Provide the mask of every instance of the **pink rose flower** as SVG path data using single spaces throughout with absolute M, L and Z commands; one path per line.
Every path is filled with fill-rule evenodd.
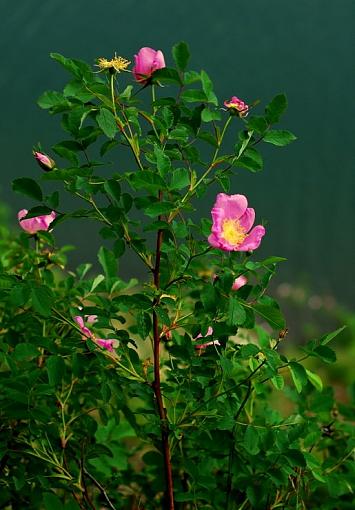
M 213 222 L 212 227 L 211 234 L 208 238 L 208 242 L 214 247 L 226 251 L 250 251 L 258 248 L 265 233 L 265 229 L 262 225 L 258 225 L 252 228 L 255 218 L 255 212 L 253 208 L 248 208 L 247 198 L 243 195 L 236 194 L 234 195 L 228 195 L 224 193 L 219 193 L 211 213 Z
M 39 165 L 43 170 L 48 171 L 52 170 L 55 166 L 55 161 L 45 154 L 34 150 L 33 154 Z
M 139 50 L 138 54 L 134 56 L 135 60 L 135 65 L 132 70 L 134 76 L 136 81 L 140 83 L 144 84 L 148 83 L 153 73 L 157 70 L 166 67 L 163 53 L 159 50 L 157 51 L 148 47 L 144 47 Z
M 30 234 L 34 234 L 39 231 L 48 231 L 50 225 L 56 217 L 56 213 L 53 211 L 48 215 L 42 215 L 27 219 L 24 219 L 28 212 L 29 211 L 25 209 L 23 209 L 18 212 L 17 216 L 19 221 L 19 224 L 23 230 Z
M 240 116 L 240 117 L 244 117 L 248 115 L 249 106 L 243 101 L 237 97 L 236 96 L 232 96 L 232 98 L 228 101 L 224 101 L 224 105 L 232 112 Z
M 240 276 L 234 280 L 234 282 L 232 286 L 232 290 L 236 290 L 235 291 L 239 290 L 242 286 L 246 285 L 248 281 L 246 277 L 242 275 Z
M 211 345 L 220 345 L 220 342 L 217 340 L 213 340 L 215 341 L 211 341 L 204 343 L 195 345 L 195 349 L 203 349 Z M 214 335 L 213 334 L 213 328 L 210 326 L 207 331 L 206 335 L 202 336 L 202 334 L 197 335 L 195 339 L 193 340 L 195 341 L 200 338 L 203 338 Z

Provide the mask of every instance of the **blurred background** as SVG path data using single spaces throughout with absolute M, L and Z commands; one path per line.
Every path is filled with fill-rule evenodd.
M 7 206 L 9 224 L 17 229 L 16 212 L 34 204 L 11 191 L 11 181 L 20 176 L 37 177 L 41 171 L 31 155 L 32 145 L 40 141 L 45 152 L 51 154 L 51 147 L 61 139 L 59 117 L 51 117 L 36 105 L 37 98 L 46 89 L 61 89 L 67 78 L 66 72 L 48 57 L 50 52 L 57 52 L 93 63 L 98 56 L 111 57 L 115 52 L 130 59 L 143 46 L 150 46 L 165 53 L 167 64 L 172 63 L 170 51 L 172 45 L 182 39 L 189 43 L 192 55 L 190 67 L 197 70 L 205 69 L 212 78 L 220 103 L 235 94 L 250 103 L 259 98 L 264 106 L 277 93 L 286 92 L 290 106 L 281 127 L 293 131 L 299 139 L 287 148 L 262 147 L 266 168 L 258 176 L 240 168 L 234 178 L 231 192 L 246 194 L 258 217 L 268 221 L 267 236 L 263 239 L 261 255 L 287 256 L 288 261 L 282 265 L 274 288 L 281 299 L 306 306 L 311 315 L 324 312 L 324 317 L 352 308 L 355 296 L 354 273 L 355 251 L 354 149 L 352 124 L 355 117 L 353 52 L 354 42 L 355 2 L 351 0 L 299 0 L 295 2 L 280 0 L 226 0 L 219 5 L 200 1 L 78 0 L 72 2 L 61 0 L 14 2 L 10 0 L 0 0 L 3 27 L 0 33 L 0 45 L 3 57 L 0 84 L 2 103 L 0 147 L 1 151 L 0 202 Z M 56 231 L 59 243 L 75 244 L 77 248 L 70 256 L 72 265 L 95 260 L 99 243 L 98 228 L 92 224 L 72 221 L 60 225 Z M 121 276 L 126 279 L 136 271 L 135 259 L 127 257 L 121 267 Z M 214 189 L 201 206 L 201 214 L 208 215 L 214 200 Z M 294 324 L 298 324 L 298 314 L 294 312 Z M 124 161 L 119 158 L 115 172 Z

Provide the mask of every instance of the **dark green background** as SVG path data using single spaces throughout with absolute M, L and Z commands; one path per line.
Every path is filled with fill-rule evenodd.
M 109 57 L 115 52 L 129 58 L 143 45 L 162 50 L 171 63 L 170 48 L 176 41 L 185 40 L 191 45 L 193 69 L 205 68 L 214 81 L 219 100 L 236 95 L 250 102 L 257 98 L 266 104 L 277 92 L 286 92 L 290 105 L 282 126 L 295 132 L 299 140 L 287 148 L 264 151 L 266 163 L 264 172 L 257 176 L 241 170 L 233 181 L 232 193 L 245 193 L 259 216 L 268 220 L 268 230 L 263 242 L 262 253 L 286 256 L 288 260 L 277 280 L 296 282 L 303 278 L 316 290 L 335 295 L 339 301 L 351 305 L 354 297 L 355 227 L 354 176 L 354 133 L 352 127 L 354 116 L 354 79 L 353 64 L 355 5 L 354 0 L 262 0 L 211 2 L 193 0 L 185 1 L 129 0 L 21 1 L 1 0 L 1 105 L 1 199 L 10 205 L 14 218 L 18 209 L 33 204 L 11 192 L 10 183 L 14 177 L 38 175 L 40 171 L 31 155 L 32 144 L 40 141 L 47 150 L 61 138 L 57 119 L 36 107 L 36 99 L 45 89 L 58 89 L 65 83 L 66 75 L 63 69 L 50 60 L 48 54 L 52 51 L 94 62 L 97 56 Z M 57 234 L 61 242 L 73 243 L 80 247 L 72 256 L 74 262 L 94 260 L 99 240 L 96 227 L 89 223 L 72 222 L 59 226 Z M 125 277 L 134 271 L 133 258 L 126 258 L 121 264 L 121 275 Z M 213 202 L 213 192 L 199 205 L 201 214 L 208 214 Z

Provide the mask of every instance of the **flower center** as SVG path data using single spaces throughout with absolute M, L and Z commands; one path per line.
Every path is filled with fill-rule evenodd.
M 243 242 L 246 237 L 246 233 L 244 228 L 240 224 L 238 220 L 234 219 L 225 219 L 222 224 L 222 236 L 230 245 L 235 246 L 239 246 Z

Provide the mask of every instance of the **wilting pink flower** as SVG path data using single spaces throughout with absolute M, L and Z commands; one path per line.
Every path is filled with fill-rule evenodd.
M 211 345 L 220 345 L 219 341 L 217 340 L 213 340 L 215 341 L 211 341 L 204 343 L 195 345 L 195 349 L 203 349 Z M 200 338 L 203 338 L 214 335 L 213 334 L 213 328 L 210 326 L 207 331 L 206 335 L 203 336 L 201 333 L 195 337 L 195 341 Z
M 237 97 L 236 96 L 232 96 L 232 98 L 228 101 L 224 101 L 224 105 L 232 112 L 240 116 L 240 117 L 244 117 L 248 115 L 249 106 L 243 101 Z
M 239 290 L 242 286 L 246 285 L 248 280 L 247 279 L 245 276 L 242 275 L 240 276 L 234 280 L 234 282 L 232 286 L 232 290 L 236 290 L 235 291 Z
M 39 165 L 43 170 L 48 171 L 52 170 L 55 166 L 55 161 L 45 154 L 34 150 L 33 154 Z
M 96 343 L 102 347 L 106 349 L 111 352 L 113 352 L 113 345 L 115 341 L 114 339 L 96 339 Z
M 111 352 L 113 352 L 113 345 L 116 341 L 113 339 L 97 339 L 90 329 L 85 325 L 83 317 L 79 316 L 75 316 L 73 319 L 78 325 L 82 333 L 82 339 L 85 340 L 89 338 L 97 344 Z M 84 317 L 88 323 L 94 323 L 97 319 L 97 315 L 88 315 Z
M 255 218 L 255 212 L 253 208 L 248 208 L 247 198 L 243 195 L 236 194 L 234 195 L 228 195 L 224 193 L 219 193 L 211 213 L 213 222 L 212 227 L 211 234 L 208 238 L 209 243 L 214 247 L 227 251 L 250 251 L 258 248 L 265 233 L 265 229 L 262 225 L 258 225 L 252 228 Z
M 33 217 L 28 219 L 24 219 L 28 212 L 25 208 L 19 211 L 17 216 L 19 221 L 19 224 L 23 230 L 30 234 L 34 234 L 39 231 L 47 231 L 52 223 L 56 217 L 56 213 L 53 211 L 48 215 L 44 215 Z
M 159 50 L 157 51 L 148 47 L 144 47 L 139 50 L 138 54 L 134 56 L 135 60 L 135 65 L 132 70 L 134 76 L 136 81 L 144 84 L 148 83 L 149 80 L 154 72 L 159 69 L 166 67 L 163 53 Z

